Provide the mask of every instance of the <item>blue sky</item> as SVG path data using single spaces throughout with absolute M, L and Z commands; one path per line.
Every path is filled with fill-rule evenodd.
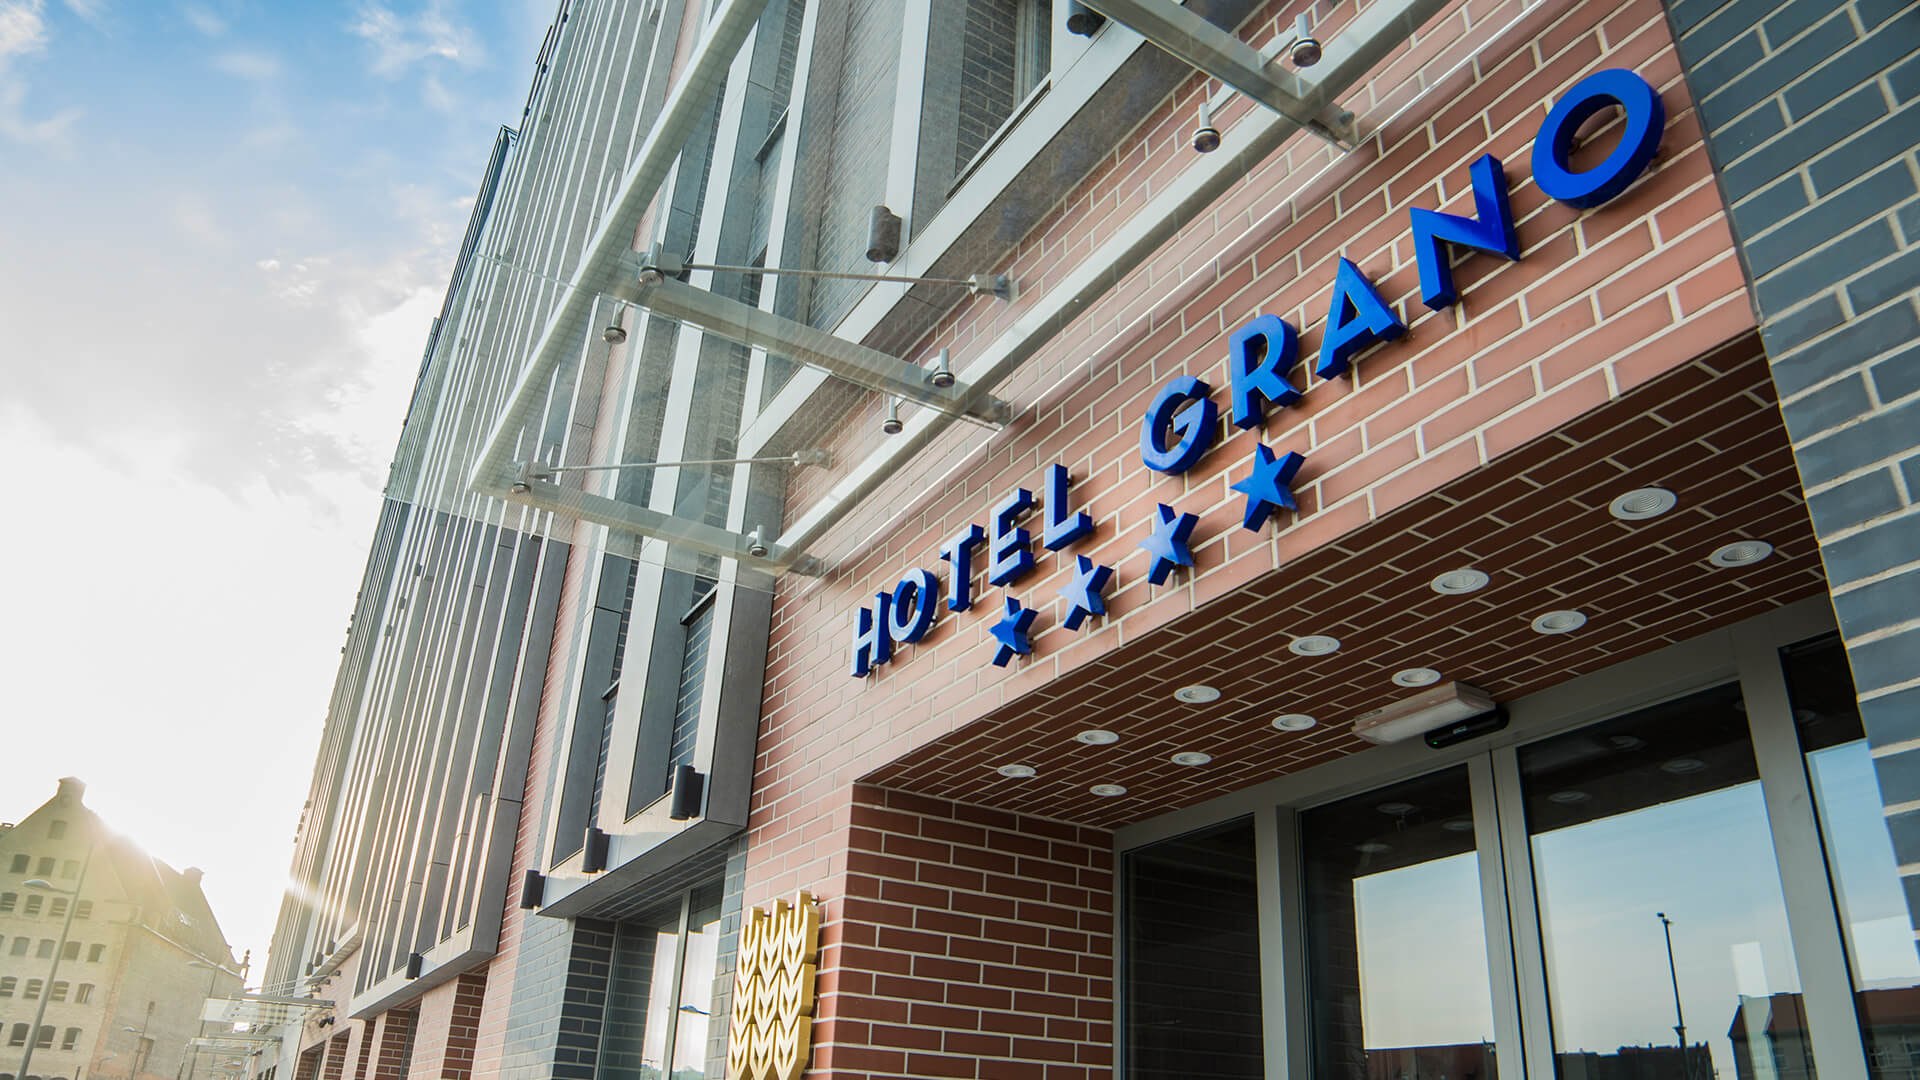
M 516 123 L 554 1 L 317 3 L 145 0 L 0 0 L 0 455 L 23 466 L 0 556 L 12 570 L 0 620 L 0 730 L 10 782 L 0 789 L 0 821 L 22 818 L 67 774 L 86 779 L 93 808 L 175 866 L 198 864 L 231 942 L 262 959 L 397 427 L 482 169 L 499 125 Z

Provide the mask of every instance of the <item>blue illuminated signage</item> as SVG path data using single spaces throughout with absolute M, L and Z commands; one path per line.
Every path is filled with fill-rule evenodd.
M 1665 111 L 1658 93 L 1635 72 L 1609 68 L 1578 82 L 1551 110 L 1533 139 L 1532 173 L 1544 194 L 1580 209 L 1596 208 L 1623 193 L 1653 160 L 1665 125 Z M 986 529 L 973 522 L 939 546 L 939 558 L 948 563 L 946 608 L 955 613 L 971 609 L 976 550 L 986 548 L 988 584 L 1006 588 L 1037 569 L 1031 533 L 1020 522 L 1036 510 L 1041 510 L 1041 545 L 1059 552 L 1093 533 L 1092 516 L 1069 503 L 1069 470 L 1057 463 L 1047 467 L 1039 500 L 1028 488 L 1016 487 L 991 508 Z M 1502 162 L 1485 154 L 1468 166 L 1475 210 L 1472 218 L 1416 208 L 1408 211 L 1423 304 L 1437 311 L 1457 303 L 1448 245 L 1517 261 L 1521 256 Z M 1230 419 L 1242 431 L 1264 426 L 1267 409 L 1295 406 L 1303 393 L 1289 378 L 1299 359 L 1299 328 L 1272 314 L 1259 314 L 1229 335 L 1227 363 Z M 1145 412 L 1139 434 L 1140 458 L 1148 468 L 1171 475 L 1194 468 L 1220 436 L 1218 409 L 1207 381 L 1181 374 L 1164 383 Z M 1314 372 L 1322 380 L 1346 374 L 1359 354 L 1404 335 L 1407 327 L 1357 265 L 1340 258 Z M 891 661 L 894 645 L 918 643 L 934 625 L 940 584 L 931 570 L 915 569 L 856 613 L 850 673 L 858 678 Z M 1259 533 L 1278 512 L 1298 510 L 1290 485 L 1306 461 L 1301 454 L 1255 443 L 1249 474 L 1230 485 L 1244 497 L 1242 527 Z M 1159 502 L 1138 546 L 1150 554 L 1148 582 L 1162 586 L 1193 562 L 1191 546 L 1198 516 Z M 1113 569 L 1076 554 L 1073 578 L 1057 592 L 1066 603 L 1060 627 L 1076 633 L 1104 615 Z M 1620 143 L 1600 165 L 1575 173 L 1570 163 L 1575 134 L 1588 119 L 1614 105 L 1625 112 Z M 1002 597 L 1002 616 L 988 629 L 995 645 L 992 663 L 1003 666 L 1031 651 L 1037 611 L 1012 595 Z

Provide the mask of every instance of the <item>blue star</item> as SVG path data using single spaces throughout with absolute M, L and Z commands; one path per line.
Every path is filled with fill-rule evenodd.
M 1005 614 L 991 629 L 991 634 L 999 643 L 992 661 L 995 666 L 1006 666 L 1015 655 L 1026 655 L 1031 653 L 1032 649 L 1028 634 L 1032 624 L 1037 616 L 1037 609 L 1024 609 L 1016 599 L 1007 596 L 1005 600 Z
M 1165 504 L 1157 504 L 1156 519 L 1149 537 L 1137 544 L 1152 556 L 1148 578 L 1153 585 L 1163 584 L 1176 567 L 1193 565 L 1192 555 L 1188 547 L 1188 541 L 1197 523 L 1197 516 L 1189 513 L 1177 513 Z
M 1060 624 L 1067 630 L 1077 630 L 1086 618 L 1104 616 L 1106 612 L 1103 593 L 1113 573 L 1110 567 L 1094 564 L 1089 557 L 1076 555 L 1077 570 L 1075 577 L 1069 584 L 1059 590 L 1059 594 L 1068 601 L 1068 609 Z
M 1290 451 L 1277 458 L 1264 444 L 1256 443 L 1252 474 L 1230 486 L 1247 495 L 1242 527 L 1255 531 L 1262 529 L 1276 509 L 1297 510 L 1297 504 L 1289 485 L 1304 462 L 1303 455 Z

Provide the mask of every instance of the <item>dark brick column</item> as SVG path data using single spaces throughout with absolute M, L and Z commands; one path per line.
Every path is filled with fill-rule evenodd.
M 1667 8 L 1706 131 L 1757 306 L 1781 406 L 1806 491 L 1876 764 L 1897 860 L 1903 867 L 1920 864 L 1920 638 L 1920 229 L 1916 150 L 1920 143 L 1920 4 L 1896 0 L 1667 0 Z M 1910 913 L 1920 928 L 1919 873 L 1905 880 Z

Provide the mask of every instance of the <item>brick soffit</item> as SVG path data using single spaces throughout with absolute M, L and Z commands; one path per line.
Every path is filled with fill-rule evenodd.
M 1117 827 L 1365 749 L 1350 732 L 1356 714 L 1412 693 L 1389 681 L 1395 669 L 1425 665 L 1507 701 L 1825 590 L 1825 581 L 1760 340 L 1749 333 L 1198 609 L 1070 671 L 984 716 L 869 773 L 863 783 L 1099 827 Z M 1680 498 L 1676 510 L 1653 520 L 1622 523 L 1606 512 L 1613 497 L 1647 484 L 1668 487 Z M 1774 556 L 1748 568 L 1720 569 L 1705 560 L 1715 547 L 1745 537 L 1773 543 Z M 1493 576 L 1488 588 L 1462 597 L 1437 595 L 1428 584 L 1439 573 L 1470 565 Z M 1586 612 L 1590 622 L 1572 635 L 1545 636 L 1530 629 L 1534 616 L 1566 607 Z M 1331 634 L 1344 644 L 1332 657 L 1296 657 L 1286 645 L 1302 634 Z M 1173 688 L 1200 681 L 1224 691 L 1221 701 L 1202 707 L 1174 702 Z M 1306 733 L 1278 731 L 1269 720 L 1286 712 L 1305 712 L 1321 722 Z M 1122 738 L 1112 746 L 1085 746 L 1071 738 L 1086 727 L 1112 730 Z M 1002 778 L 995 767 L 1031 763 L 1040 775 L 1022 780 Z M 1171 763 L 1179 751 L 1202 751 L 1214 759 L 1200 768 Z M 1128 794 L 1107 799 L 1088 792 L 1095 783 L 1121 783 Z

